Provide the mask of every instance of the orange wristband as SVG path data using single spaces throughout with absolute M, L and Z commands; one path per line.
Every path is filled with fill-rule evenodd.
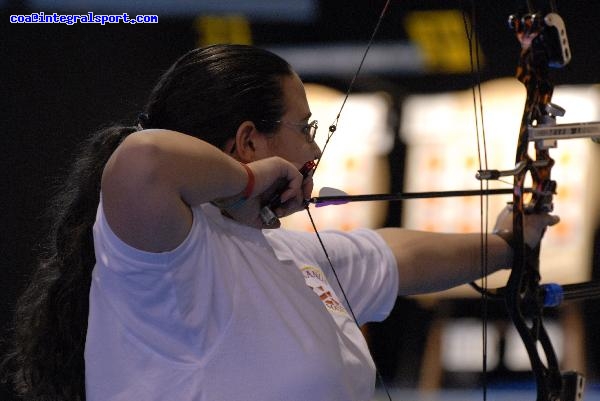
M 254 189 L 255 181 L 255 177 L 252 171 L 246 164 L 242 163 L 239 163 L 245 168 L 248 178 L 247 184 L 242 193 L 242 198 L 240 198 L 244 201 L 248 199 L 252 194 Z

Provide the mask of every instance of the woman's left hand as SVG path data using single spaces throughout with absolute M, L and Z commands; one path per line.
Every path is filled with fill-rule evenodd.
M 535 248 L 540 242 L 547 228 L 548 227 L 557 224 L 560 220 L 558 216 L 547 214 L 549 213 L 542 213 L 540 214 L 525 214 L 523 223 L 524 237 L 525 244 L 531 248 Z M 499 214 L 494 228 L 492 233 L 503 237 L 505 240 L 512 237 L 513 225 L 513 213 L 511 204 L 506 206 Z

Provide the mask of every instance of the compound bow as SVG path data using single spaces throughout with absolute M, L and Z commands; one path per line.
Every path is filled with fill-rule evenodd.
M 575 401 L 583 398 L 584 376 L 577 372 L 561 373 L 553 346 L 543 323 L 543 312 L 545 307 L 557 306 L 563 299 L 570 298 L 595 297 L 600 295 L 599 285 L 594 282 L 561 286 L 554 284 L 541 286 L 539 263 L 540 245 L 533 249 L 525 244 L 523 227 L 524 215 L 531 213 L 545 213 L 553 211 L 553 196 L 556 191 L 556 182 L 550 178 L 554 162 L 549 153 L 549 149 L 556 146 L 557 139 L 589 137 L 596 141 L 600 140 L 600 123 L 589 123 L 556 125 L 556 117 L 564 115 L 564 110 L 551 102 L 553 86 L 549 76 L 550 69 L 564 67 L 570 60 L 571 56 L 564 22 L 558 13 L 553 0 L 549 0 L 548 7 L 535 9 L 531 1 L 527 1 L 527 11 L 509 17 L 509 25 L 522 46 L 516 75 L 526 88 L 527 95 L 519 133 L 516 153 L 515 168 L 507 171 L 491 170 L 480 170 L 476 176 L 481 180 L 497 179 L 502 176 L 513 176 L 513 230 L 510 240 L 514 250 L 514 262 L 506 287 L 495 290 L 483 290 L 493 298 L 504 298 L 509 315 L 522 339 L 528 354 L 536 381 L 537 401 Z M 312 198 L 311 203 L 335 204 L 365 200 L 396 200 L 421 197 L 415 194 L 344 196 L 345 194 Z M 327 143 L 335 131 L 338 119 L 360 69 L 361 62 L 334 123 L 330 126 Z M 363 61 L 390 3 L 388 0 L 385 5 L 363 56 Z M 531 176 L 532 189 L 524 188 L 527 175 Z M 535 143 L 535 155 L 529 155 L 530 141 Z M 527 201 L 524 196 L 526 192 L 533 192 Z M 440 192 L 432 196 L 448 195 Z M 483 196 L 490 191 L 479 191 Z
M 509 314 L 526 348 L 536 381 L 537 401 L 573 401 L 583 398 L 584 376 L 574 371 L 561 373 L 551 341 L 542 321 L 544 307 L 559 305 L 566 290 L 557 285 L 540 285 L 539 255 L 541 246 L 532 249 L 524 243 L 523 222 L 524 214 L 552 212 L 553 208 L 553 196 L 556 191 L 556 182 L 550 178 L 554 162 L 549 153 L 549 148 L 556 147 L 556 140 L 577 137 L 597 137 L 600 124 L 571 124 L 560 126 L 556 125 L 556 117 L 564 115 L 564 110 L 551 102 L 553 86 L 549 76 L 549 69 L 563 67 L 570 61 L 571 57 L 564 21 L 556 11 L 555 3 L 551 1 L 547 8 L 534 9 L 532 3 L 528 2 L 526 12 L 509 16 L 509 24 L 521 45 L 521 52 L 516 76 L 526 89 L 526 100 L 520 128 L 516 152 L 515 169 L 508 172 L 493 170 L 479 171 L 479 179 L 494 179 L 504 175 L 514 175 L 513 198 L 513 224 L 512 243 L 514 251 L 514 261 L 506 288 L 495 292 L 503 294 Z M 528 173 L 531 177 L 533 192 L 527 203 L 524 198 L 525 180 Z M 535 143 L 535 156 L 528 154 L 530 141 Z M 588 288 L 595 288 L 596 284 L 590 283 Z

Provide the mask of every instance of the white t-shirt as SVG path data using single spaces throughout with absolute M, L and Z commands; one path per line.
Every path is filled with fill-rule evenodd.
M 140 251 L 125 244 L 110 230 L 100 204 L 94 229 L 96 260 L 90 294 L 90 310 L 85 355 L 87 401 L 308 401 L 366 401 L 372 397 L 375 380 L 373 363 L 364 339 L 349 313 L 315 234 L 286 231 L 282 229 L 259 231 L 222 217 L 217 209 L 209 205 L 193 209 L 194 222 L 186 239 L 173 251 L 158 253 Z M 359 322 L 382 320 L 390 311 L 396 299 L 398 280 L 394 256 L 379 235 L 369 230 L 359 230 L 352 233 L 325 232 L 321 234 L 341 282 Z

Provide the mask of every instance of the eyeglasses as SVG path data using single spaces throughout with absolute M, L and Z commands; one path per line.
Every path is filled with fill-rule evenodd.
M 263 120 L 259 120 L 266 123 L 271 123 L 287 125 L 293 127 L 300 127 L 301 131 L 305 136 L 308 143 L 312 143 L 314 142 L 318 127 L 318 121 L 314 120 L 308 123 L 297 123 L 280 120 L 273 121 Z M 229 154 L 233 155 L 236 149 L 236 146 L 235 141 L 229 151 Z
M 318 127 L 318 121 L 314 120 L 308 123 L 297 123 L 280 120 L 275 121 L 269 121 L 273 123 L 281 124 L 293 127 L 299 127 L 309 143 L 314 142 Z M 269 122 L 268 120 L 263 122 Z

